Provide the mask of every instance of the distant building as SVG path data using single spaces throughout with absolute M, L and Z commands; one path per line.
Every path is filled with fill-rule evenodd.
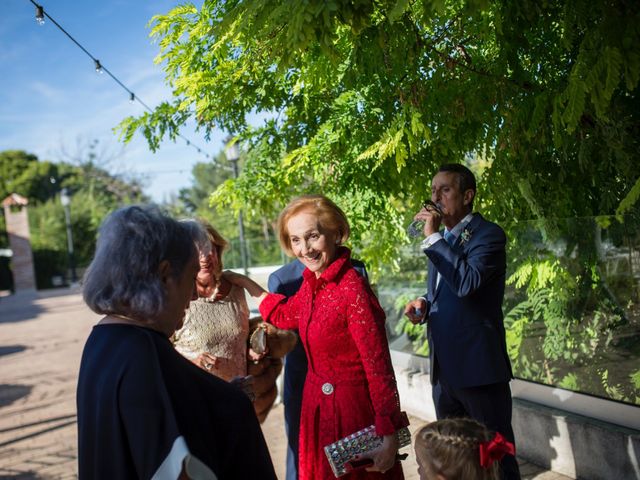
M 30 240 L 30 234 L 27 209 L 28 200 L 20 195 L 13 193 L 7 197 L 1 202 L 4 209 L 6 228 L 10 246 L 13 254 L 11 258 L 11 269 L 13 273 L 13 286 L 15 292 L 30 291 L 35 291 L 36 286 L 33 257 Z

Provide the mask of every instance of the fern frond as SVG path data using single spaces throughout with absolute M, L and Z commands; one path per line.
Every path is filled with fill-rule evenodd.
M 624 214 L 633 208 L 640 198 L 640 178 L 637 178 L 636 182 L 629 192 L 621 202 L 616 210 L 616 215 L 620 216 Z
M 576 75 L 572 75 L 569 81 L 569 84 L 565 92 L 566 102 L 566 106 L 562 116 L 562 120 L 566 126 L 567 131 L 570 133 L 574 131 L 584 111 L 586 93 L 586 89 L 584 81 Z

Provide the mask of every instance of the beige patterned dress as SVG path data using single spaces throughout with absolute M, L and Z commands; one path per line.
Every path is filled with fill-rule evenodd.
M 174 334 L 174 344 L 177 351 L 190 360 L 196 359 L 201 353 L 206 352 L 218 358 L 217 364 L 208 371 L 229 382 L 234 376 L 245 376 L 247 372 L 247 344 L 249 328 L 249 311 L 243 289 L 233 285 L 228 295 L 221 300 L 213 301 L 209 299 L 201 298 L 191 302 L 186 314 L 183 327 Z

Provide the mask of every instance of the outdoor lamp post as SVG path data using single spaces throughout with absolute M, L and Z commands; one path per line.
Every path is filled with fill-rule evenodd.
M 233 137 L 229 136 L 225 141 L 225 154 L 228 161 L 232 164 L 234 177 L 237 179 L 239 175 L 239 170 L 238 163 L 240 156 L 240 151 L 237 142 L 232 142 Z M 245 276 L 248 275 L 248 266 L 247 255 L 244 231 L 243 216 L 242 208 L 240 210 L 238 216 L 239 239 L 241 260 Z
M 64 210 L 67 239 L 67 245 L 69 268 L 71 272 L 71 281 L 73 285 L 77 282 L 77 278 L 75 266 L 74 252 L 72 232 L 71 224 L 70 207 L 71 198 L 70 197 L 67 189 L 63 188 L 60 193 L 60 200 Z

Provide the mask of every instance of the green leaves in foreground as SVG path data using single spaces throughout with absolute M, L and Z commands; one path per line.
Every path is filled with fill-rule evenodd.
M 320 191 L 338 200 L 354 223 L 354 242 L 370 263 L 393 262 L 399 245 L 406 242 L 402 227 L 428 193 L 431 177 L 440 163 L 466 161 L 481 177 L 478 207 L 492 219 L 503 223 L 517 219 L 602 215 L 628 211 L 638 202 L 638 81 L 640 74 L 638 11 L 627 2 L 557 1 L 546 2 L 382 1 L 279 2 L 274 0 L 224 1 L 207 0 L 200 9 L 187 3 L 151 19 L 152 35 L 160 44 L 159 62 L 175 95 L 150 114 L 124 120 L 118 129 L 125 142 L 140 131 L 155 150 L 161 138 L 173 138 L 187 121 L 194 121 L 206 138 L 216 128 L 235 133 L 249 154 L 242 178 L 223 185 L 214 201 L 248 207 L 260 216 L 277 210 L 295 194 Z M 540 225 L 553 236 L 553 224 Z

